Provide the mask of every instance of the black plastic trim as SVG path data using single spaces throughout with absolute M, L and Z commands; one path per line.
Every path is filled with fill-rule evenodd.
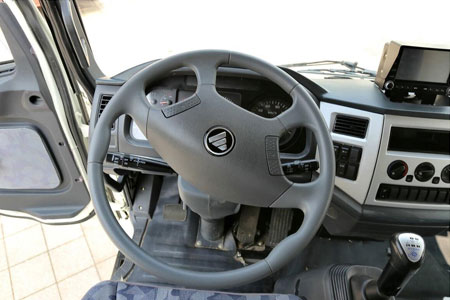
M 325 228 L 333 235 L 348 236 L 357 236 L 364 237 L 368 236 L 379 237 L 388 237 L 394 232 L 408 229 L 419 232 L 425 235 L 438 233 L 449 229 L 449 210 L 443 210 L 418 209 L 406 208 L 402 208 L 362 205 L 357 202 L 339 188 L 335 187 L 333 192 L 332 201 L 324 223 Z
M 414 117 L 441 119 L 450 119 L 450 107 L 446 106 L 439 106 L 423 105 L 407 103 L 398 103 L 390 101 L 378 87 L 374 82 L 366 80 L 332 79 L 318 79 L 314 81 L 328 91 L 321 95 L 316 95 L 320 100 L 326 102 L 353 108 L 376 113 Z

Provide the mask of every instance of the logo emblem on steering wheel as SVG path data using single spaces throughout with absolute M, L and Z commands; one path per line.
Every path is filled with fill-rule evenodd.
M 223 127 L 218 126 L 212 128 L 205 134 L 204 141 L 204 145 L 207 151 L 211 154 L 217 156 L 222 156 L 227 154 L 233 149 L 235 142 L 234 136 L 231 131 Z

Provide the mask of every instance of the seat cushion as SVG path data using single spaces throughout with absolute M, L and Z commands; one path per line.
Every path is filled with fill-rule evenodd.
M 97 300 L 101 299 L 114 300 L 139 300 L 143 299 L 150 300 L 227 300 L 299 300 L 299 298 L 293 295 L 269 294 L 239 294 L 211 291 L 196 290 L 154 286 L 136 284 L 123 282 L 109 281 L 103 281 L 91 288 L 83 298 L 83 300 Z

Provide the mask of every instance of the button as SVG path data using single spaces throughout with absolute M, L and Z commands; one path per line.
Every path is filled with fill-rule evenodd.
M 435 168 L 434 167 L 431 163 L 425 162 L 420 164 L 416 167 L 416 168 L 414 172 L 415 177 L 418 181 L 425 182 L 431 179 L 433 176 L 435 172 Z
M 285 175 L 294 174 L 294 167 L 293 163 L 285 163 L 287 164 L 283 164 L 283 171 Z
M 349 156 L 350 148 L 349 146 L 344 146 L 344 144 L 341 148 L 340 158 L 339 159 L 341 160 L 348 161 Z
M 420 188 L 418 198 L 417 196 L 417 201 L 421 202 L 425 202 L 427 198 L 428 193 L 428 189 L 426 188 Z
M 336 175 L 340 177 L 344 177 L 345 175 L 346 168 L 347 164 L 344 162 L 338 162 L 336 171 Z
M 310 169 L 311 171 L 315 171 L 319 169 L 319 162 L 315 160 L 313 161 L 312 161 L 308 164 L 310 164 Z
M 362 149 L 358 147 L 352 147 L 350 151 L 349 162 L 359 163 L 361 158 Z
M 390 186 L 386 185 L 380 185 L 378 192 L 377 199 L 384 200 L 390 199 L 389 198 L 389 197 L 391 190 Z
M 129 165 L 130 158 L 128 156 L 124 156 L 122 160 L 122 165 L 126 167 L 130 166 Z
M 138 168 L 139 163 L 139 159 L 140 158 L 136 157 L 131 156 L 129 162 L 129 167 L 134 168 Z
M 440 180 L 440 178 L 439 177 L 435 177 L 432 179 L 432 183 L 434 184 L 438 184 Z
M 410 201 L 416 201 L 419 191 L 419 188 L 415 187 L 411 187 L 413 188 L 410 188 L 410 190 L 407 200 Z
M 408 170 L 408 166 L 405 161 L 400 160 L 396 160 L 389 164 L 389 165 L 387 169 L 387 173 L 390 178 L 394 180 L 398 180 L 402 178 L 407 175 Z
M 412 182 L 413 178 L 413 175 L 407 175 L 406 178 L 406 182 Z
M 147 170 L 149 167 L 146 160 L 140 159 L 139 158 L 138 168 L 140 169 Z
M 298 165 L 299 171 L 303 171 L 307 172 L 311 170 L 311 164 L 308 162 L 305 163 L 300 165 L 300 164 Z
M 448 191 L 444 189 L 440 189 L 438 192 L 438 194 L 436 198 L 436 202 L 439 203 L 445 203 L 446 199 L 445 201 Z
M 435 200 L 437 196 L 438 190 L 436 189 L 430 189 L 428 195 L 426 199 L 427 202 L 435 202 Z
M 401 187 L 400 190 L 399 197 L 398 195 L 398 200 L 407 200 L 409 191 L 409 188 L 407 187 Z
M 109 153 L 108 153 L 106 157 L 106 161 L 108 162 L 112 162 L 113 160 L 113 154 Z
M 338 159 L 340 151 L 340 145 L 335 143 L 334 146 L 334 150 L 335 158 Z
M 450 183 L 450 165 L 445 166 L 441 173 L 441 177 L 442 181 L 446 183 Z
M 345 178 L 352 180 L 356 180 L 357 174 L 358 169 L 359 165 L 349 164 L 347 167 L 346 173 L 345 174 Z
M 395 186 L 392 186 L 391 191 L 391 193 L 389 199 L 391 200 L 395 200 L 399 197 L 398 196 L 400 190 L 399 187 Z
M 108 161 L 117 165 L 122 165 L 122 156 L 118 154 L 108 154 L 107 159 Z

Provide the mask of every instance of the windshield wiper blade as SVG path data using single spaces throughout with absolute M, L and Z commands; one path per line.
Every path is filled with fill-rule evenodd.
M 349 70 L 327 69 L 301 70 L 301 72 L 308 71 L 321 72 L 319 71 L 332 72 L 347 72 L 347 74 L 355 73 L 359 74 L 368 75 L 374 77 L 376 76 L 376 72 L 372 70 L 367 69 L 358 66 L 358 62 L 343 61 L 325 60 L 320 61 L 306 62 L 299 63 L 287 64 L 281 66 L 290 68 L 297 67 L 319 66 L 326 65 L 331 65 L 336 64 L 344 66 L 348 68 Z
M 308 69 L 306 70 L 297 70 L 297 72 L 302 73 L 318 74 L 323 75 L 331 76 L 334 78 L 341 77 L 352 78 L 371 79 L 375 77 L 371 74 L 363 73 L 360 71 L 341 70 L 339 69 Z

